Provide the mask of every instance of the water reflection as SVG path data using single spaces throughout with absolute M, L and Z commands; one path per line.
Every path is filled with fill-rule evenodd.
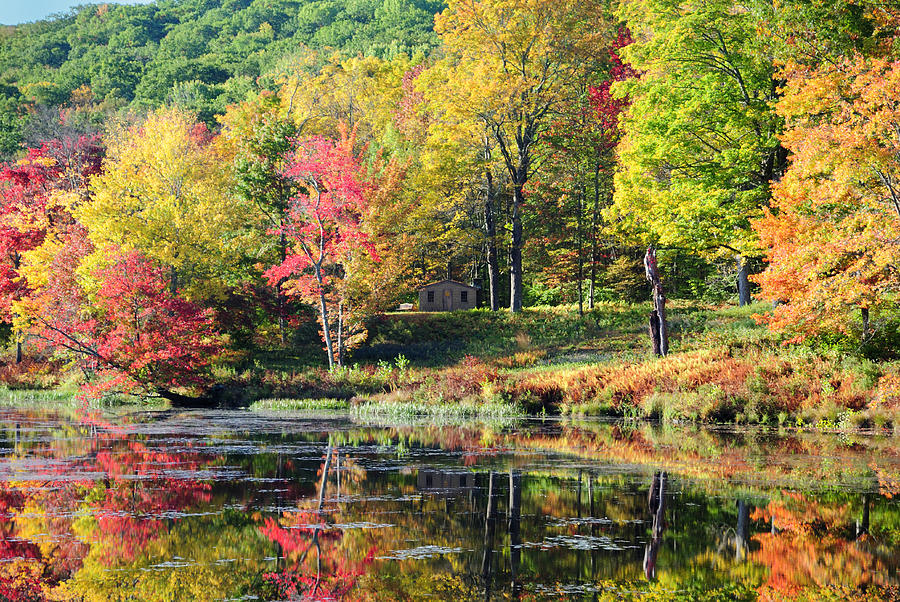
M 821 594 L 837 599 L 889 599 L 898 596 L 900 509 L 893 499 L 900 463 L 893 440 L 866 436 L 854 441 L 809 434 L 691 432 L 595 423 L 528 422 L 519 425 L 381 426 L 355 424 L 348 419 L 314 419 L 232 412 L 65 416 L 4 410 L 0 458 L 0 599 L 147 600 L 283 599 L 378 600 L 616 599 L 652 595 L 659 599 L 696 599 L 701 592 L 729 599 L 778 599 Z

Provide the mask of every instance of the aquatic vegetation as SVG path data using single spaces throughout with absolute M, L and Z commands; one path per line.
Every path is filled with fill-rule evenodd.
M 344 400 L 325 398 L 323 399 L 262 399 L 255 402 L 250 405 L 250 410 L 347 410 L 351 405 Z

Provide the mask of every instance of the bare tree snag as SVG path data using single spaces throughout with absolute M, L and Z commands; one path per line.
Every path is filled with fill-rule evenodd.
M 658 313 L 655 309 L 650 312 L 649 323 L 649 330 L 653 347 L 653 353 L 658 356 L 662 355 L 661 351 L 660 328 L 660 324 L 658 316 Z
M 750 289 L 748 266 L 745 258 L 740 255 L 736 255 L 735 258 L 737 265 L 737 284 L 739 300 L 739 306 L 743 307 L 750 304 L 752 300 Z
M 649 247 L 644 257 L 645 274 L 652 287 L 654 309 L 650 315 L 650 332 L 653 343 L 654 354 L 661 357 L 668 355 L 668 338 L 665 305 L 666 301 L 657 262 L 656 253 L 654 247 Z

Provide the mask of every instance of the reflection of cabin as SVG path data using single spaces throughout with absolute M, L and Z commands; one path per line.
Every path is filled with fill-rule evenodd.
M 477 299 L 476 300 L 477 291 L 475 287 L 451 280 L 445 280 L 427 285 L 419 289 L 419 311 L 428 312 L 448 311 L 472 309 L 476 307 Z
M 417 479 L 417 487 L 419 491 L 440 490 L 430 492 L 441 497 L 446 496 L 453 497 L 471 492 L 475 486 L 475 474 L 464 472 L 447 472 L 435 470 L 423 469 L 419 469 Z

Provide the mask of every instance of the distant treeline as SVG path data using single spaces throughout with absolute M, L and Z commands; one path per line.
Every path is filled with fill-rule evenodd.
M 23 140 L 41 138 L 35 131 L 44 126 L 40 115 L 57 111 L 40 111 L 41 107 L 53 108 L 82 100 L 79 92 L 90 93 L 91 100 L 101 102 L 106 112 L 127 107 L 146 109 L 173 102 L 196 112 L 207 121 L 264 84 L 260 77 L 277 71 L 280 63 L 302 46 L 389 58 L 404 53 L 411 56 L 429 53 L 439 43 L 433 31 L 433 16 L 445 7 L 441 0 L 163 0 L 149 4 L 132 6 L 109 4 L 85 5 L 49 19 L 0 30 L 0 153 L 9 156 L 20 150 Z

